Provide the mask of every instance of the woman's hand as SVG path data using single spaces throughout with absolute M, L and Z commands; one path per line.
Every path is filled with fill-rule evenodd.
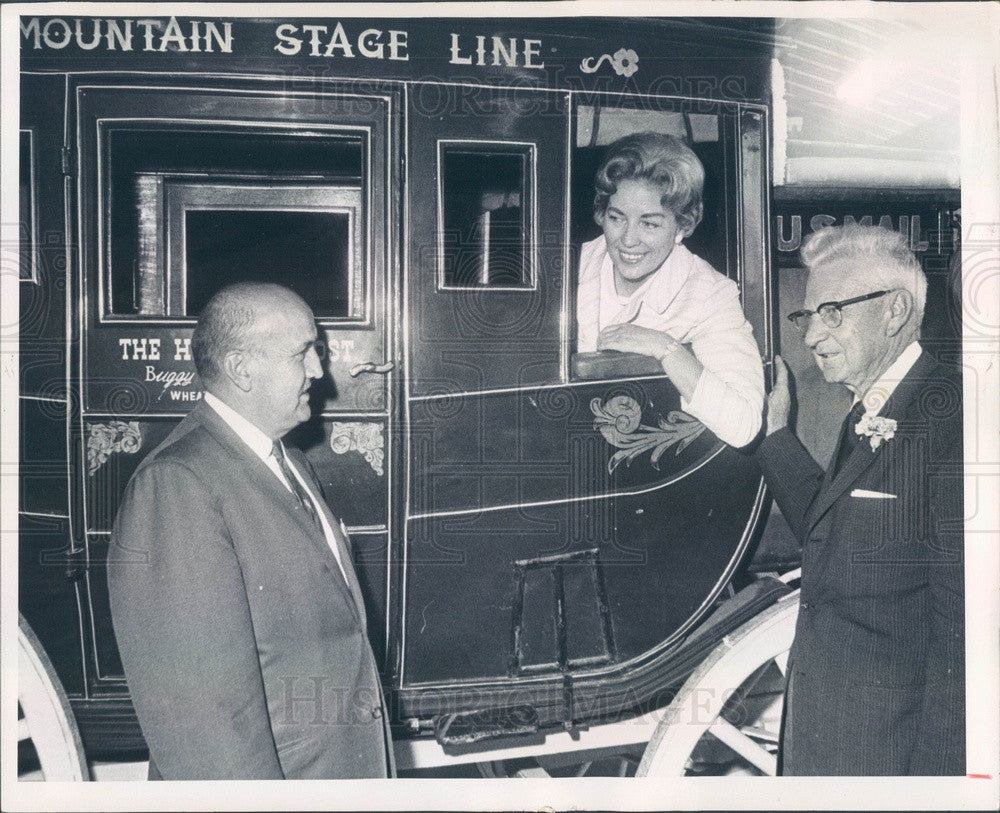
M 610 325 L 600 332 L 597 341 L 597 349 L 636 353 L 652 357 L 662 361 L 665 356 L 678 350 L 680 346 L 676 340 L 664 332 L 627 323 Z
M 684 400 L 691 400 L 704 367 L 693 353 L 684 347 L 668 333 L 627 323 L 610 325 L 602 330 L 597 339 L 597 349 L 636 353 L 653 357 L 660 362 L 665 373 L 671 380 Z

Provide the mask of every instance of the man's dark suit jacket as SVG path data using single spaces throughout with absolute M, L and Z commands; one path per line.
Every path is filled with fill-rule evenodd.
M 130 691 L 151 756 L 151 779 L 384 777 L 392 770 L 385 708 L 378 673 L 366 634 L 362 597 L 344 537 L 337 540 L 349 583 L 344 578 L 321 530 L 279 480 L 212 408 L 202 401 L 142 463 L 130 481 L 113 529 L 108 571 L 113 622 Z M 297 469 L 309 478 L 310 469 L 303 455 L 289 451 Z M 332 526 L 340 527 L 325 505 L 320 505 Z
M 763 441 L 757 453 L 767 483 L 802 546 L 801 603 L 794 642 L 789 660 L 781 770 L 787 775 L 948 775 L 965 774 L 964 681 L 964 591 L 962 557 L 962 392 L 960 376 L 923 353 L 879 413 L 898 422 L 897 434 L 874 450 L 863 437 L 836 477 L 819 467 L 789 429 L 778 430 Z M 857 490 L 893 494 L 895 498 L 864 497 Z

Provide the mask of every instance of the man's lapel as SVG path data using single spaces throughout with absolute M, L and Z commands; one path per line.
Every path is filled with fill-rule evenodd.
M 362 624 L 364 624 L 364 614 L 362 610 L 364 604 L 360 586 L 353 565 L 353 560 L 347 533 L 339 519 L 334 516 L 325 499 L 322 489 L 314 476 L 310 465 L 302 452 L 296 449 L 290 449 L 289 454 L 293 459 L 298 470 L 309 482 L 310 490 L 316 497 L 317 507 L 323 514 L 330 527 L 343 566 L 342 570 L 355 603 Z M 325 553 L 335 560 L 330 564 L 337 574 L 342 571 L 327 542 L 324 534 L 320 533 Z
M 859 479 L 892 442 L 883 440 L 877 449 L 872 449 L 870 443 L 865 439 L 860 441 L 835 477 L 833 471 L 837 457 L 835 453 L 825 474 L 823 484 L 810 510 L 807 525 L 807 534 L 853 483 Z M 900 382 L 880 412 L 880 416 L 900 422 L 936 362 L 929 354 L 923 351 L 907 374 Z
M 191 415 L 200 420 L 209 432 L 238 462 L 239 470 L 270 497 L 294 513 L 298 504 L 294 495 L 285 488 L 267 466 L 247 445 L 220 415 L 202 400 Z
M 297 498 L 278 479 L 274 473 L 246 444 L 216 411 L 202 401 L 192 412 L 192 418 L 200 421 L 219 443 L 239 462 L 235 464 L 257 486 L 274 501 L 285 508 L 287 513 L 297 522 L 303 534 L 310 542 L 327 567 L 333 580 L 347 589 L 359 621 L 364 625 L 360 589 L 353 574 L 349 556 L 338 538 L 338 546 L 341 556 L 348 556 L 344 569 L 348 574 L 348 581 L 345 585 L 340 567 L 321 528 L 300 508 Z M 319 496 L 320 510 L 324 510 L 331 528 L 337 527 L 333 536 L 338 537 L 339 525 L 329 512 L 322 498 L 322 494 L 301 458 L 296 455 L 295 460 L 296 467 L 310 482 L 313 492 Z M 263 544 L 276 544 L 276 540 L 261 539 Z

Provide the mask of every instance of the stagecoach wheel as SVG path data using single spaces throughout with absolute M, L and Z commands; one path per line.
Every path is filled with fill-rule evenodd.
M 18 733 L 19 779 L 42 779 L 46 781 L 82 781 L 90 778 L 80 735 L 67 698 L 50 660 L 45 653 L 39 641 L 23 617 L 19 616 L 18 679 L 18 702 L 19 708 Z M 26 774 L 21 775 L 23 765 Z
M 798 592 L 787 596 L 724 638 L 691 675 L 664 714 L 648 744 L 636 776 L 747 775 L 776 775 L 780 719 L 783 701 L 784 674 L 798 611 Z

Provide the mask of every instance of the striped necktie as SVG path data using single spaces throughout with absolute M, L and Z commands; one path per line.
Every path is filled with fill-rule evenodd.
M 292 491 L 301 506 L 318 527 L 322 527 L 319 518 L 317 510 L 310 496 L 293 472 L 286 459 L 280 440 L 275 440 L 272 447 L 272 454 Z
M 854 431 L 865 409 L 863 401 L 859 400 L 854 405 L 842 424 L 833 474 L 835 476 L 843 467 L 858 443 L 859 437 Z

